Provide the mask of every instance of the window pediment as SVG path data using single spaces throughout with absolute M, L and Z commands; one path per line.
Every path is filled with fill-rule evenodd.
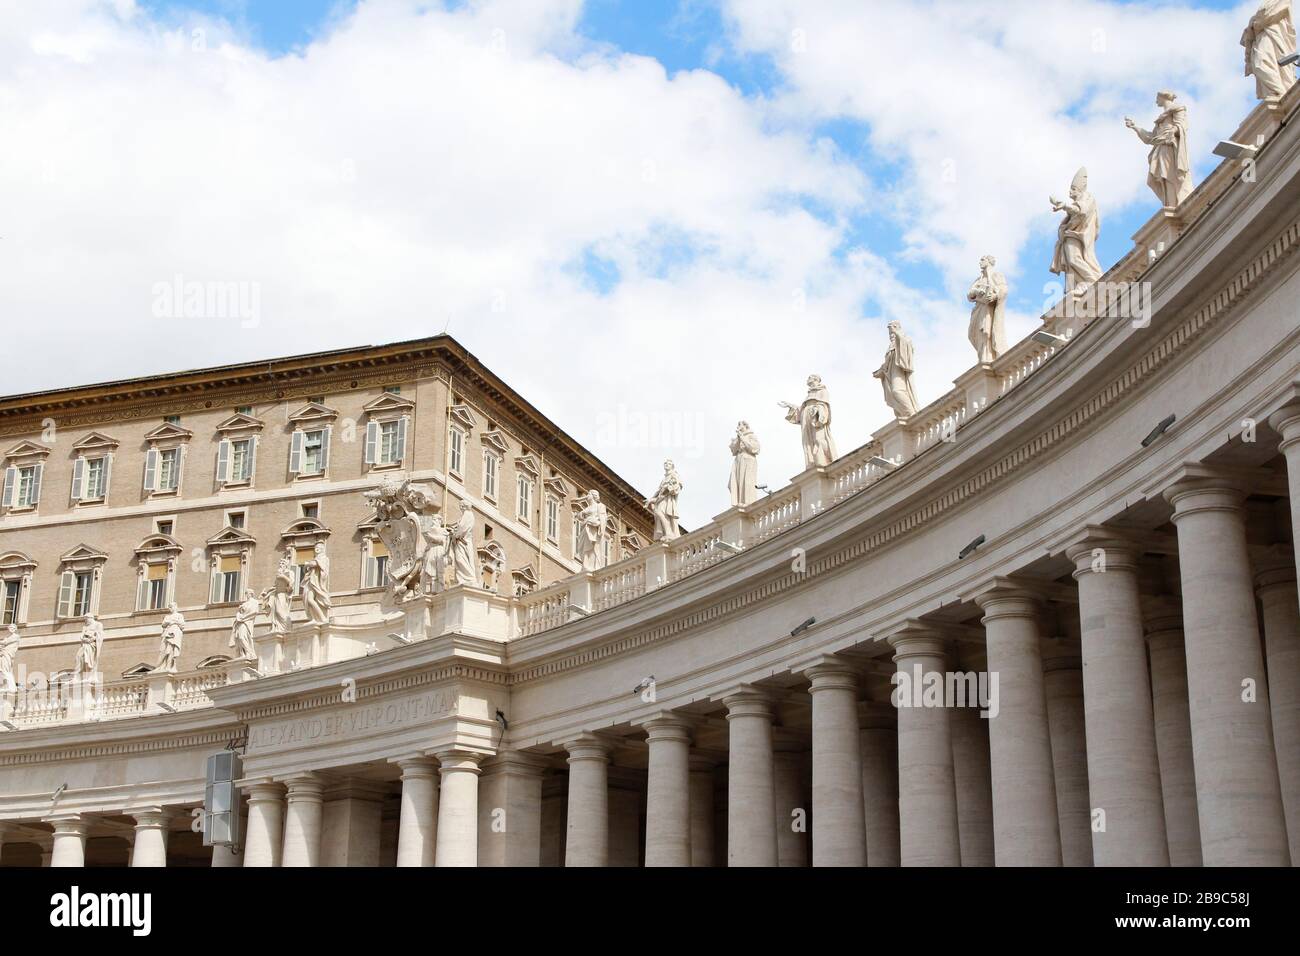
M 101 453 L 110 453 L 117 449 L 121 443 L 117 440 L 98 432 L 93 432 L 81 439 L 72 446 L 74 452 L 83 455 Z
M 520 596 L 533 592 L 538 588 L 539 584 L 536 574 L 531 565 L 527 565 L 523 567 L 512 569 L 511 574 L 515 596 Z
M 122 679 L 128 679 L 146 676 L 152 672 L 153 666 L 145 662 L 141 662 L 121 672 Z
M 23 552 L 14 551 L 0 555 L 0 575 L 31 573 L 39 565 Z
M 263 429 L 265 424 L 262 420 L 243 413 L 237 413 L 218 424 L 214 430 L 223 437 L 238 436 L 255 432 L 259 432 Z
M 374 418 L 381 418 L 386 415 L 398 415 L 407 413 L 416 407 L 414 401 L 396 394 L 386 392 L 380 396 L 364 405 L 362 410 L 367 415 Z
M 463 404 L 451 406 L 449 409 L 449 414 L 452 424 L 457 425 L 466 430 L 472 430 L 476 427 L 477 423 L 476 419 L 468 406 Z
M 106 553 L 85 544 L 81 544 L 60 556 L 60 565 L 89 567 L 101 565 L 107 561 L 108 557 Z
M 195 669 L 205 669 L 223 666 L 231 662 L 232 658 L 226 655 L 217 654 L 208 657 L 198 662 Z
M 625 550 L 631 553 L 636 553 L 644 547 L 644 542 L 640 536 L 634 531 L 620 537 L 620 543 Z
M 204 542 L 208 548 L 242 549 L 255 544 L 255 539 L 245 530 L 228 526 Z
M 298 426 L 313 424 L 324 424 L 334 421 L 338 416 L 337 410 L 316 402 L 310 402 L 289 416 L 289 421 Z
M 25 440 L 12 447 L 4 456 L 15 464 L 39 460 L 49 456 L 51 448 L 36 442 Z
M 484 446 L 502 456 L 508 452 L 509 446 L 507 441 L 502 432 L 498 430 L 493 430 L 480 434 L 480 440 Z
M 563 499 L 569 496 L 569 489 L 565 481 L 558 476 L 553 476 L 544 480 L 544 486 L 547 491 L 559 498 Z
M 134 551 L 137 556 L 146 560 L 150 558 L 164 558 L 181 552 L 183 548 L 172 536 L 163 534 L 154 534 L 146 538 Z
M 519 473 L 527 475 L 535 480 L 540 477 L 540 469 L 537 460 L 532 454 L 519 456 L 515 460 L 515 466 Z
M 172 422 L 166 422 L 147 433 L 143 439 L 151 445 L 157 445 L 187 442 L 193 437 L 192 431 Z
M 293 522 L 281 532 L 281 540 L 287 542 L 296 547 L 304 547 L 326 539 L 332 532 L 316 519 L 304 518 Z
M 496 541 L 490 541 L 476 550 L 480 561 L 484 563 L 493 563 L 503 566 L 507 559 L 504 549 Z

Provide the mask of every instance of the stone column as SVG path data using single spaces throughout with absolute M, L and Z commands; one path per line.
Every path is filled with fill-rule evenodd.
M 170 814 L 160 805 L 127 812 L 135 821 L 133 851 L 130 858 L 130 867 L 165 867 L 167 862 L 166 855 L 167 844 L 166 835 Z
M 665 713 L 645 723 L 649 753 L 648 762 L 645 850 L 645 866 L 650 867 L 691 867 L 690 756 L 690 726 L 687 720 Z
M 858 674 L 841 661 L 828 659 L 807 670 L 812 701 L 812 843 L 813 865 L 821 867 L 857 867 L 866 865 L 865 819 L 857 699 Z
M 1084 692 L 1081 649 L 1075 639 L 1053 638 L 1045 641 L 1041 650 L 1044 672 L 1044 687 L 1048 716 L 1063 865 L 1069 867 L 1092 867 L 1093 855 L 1085 723 Z
M 568 752 L 569 778 L 565 862 L 568 867 L 606 867 L 609 862 L 609 811 L 608 772 L 610 741 L 593 734 L 585 734 L 564 745 Z
M 1281 436 L 1279 450 L 1286 459 L 1288 476 L 1291 530 L 1291 540 L 1294 547 L 1300 547 L 1300 401 L 1271 415 L 1268 421 L 1271 428 Z
M 777 828 L 771 706 L 767 695 L 753 687 L 743 686 L 725 697 L 728 725 L 728 764 L 727 851 L 728 865 L 737 867 L 776 866 L 778 862 L 777 845 Z
M 949 711 L 941 699 L 936 707 L 925 704 L 923 694 L 924 674 L 937 673 L 942 687 L 947 664 L 945 642 L 937 632 L 922 626 L 912 626 L 889 638 L 900 678 L 894 694 L 898 707 L 898 760 L 901 862 L 903 866 L 960 866 L 961 862 Z
M 323 780 L 317 773 L 307 772 L 292 776 L 284 780 L 287 790 L 287 802 L 284 823 L 284 843 L 281 865 L 285 867 L 315 867 L 320 865 L 323 805 Z
M 996 862 L 998 866 L 1061 866 L 1061 852 L 1050 736 L 1040 652 L 1039 602 L 1035 595 L 1012 584 L 1000 584 L 975 597 L 984 614 L 990 698 L 994 693 L 992 681 L 996 676 L 996 712 L 990 709 L 989 732 Z
M 991 867 L 995 865 L 995 846 L 989 722 L 980 716 L 980 708 L 974 704 L 953 708 L 950 713 L 950 728 L 952 736 L 954 780 L 956 791 L 962 867 Z
M 537 755 L 513 751 L 506 751 L 484 761 L 480 787 L 479 836 L 479 865 L 486 867 L 539 867 L 541 860 L 541 824 L 543 776 L 549 762 Z
M 1243 512 L 1245 489 L 1234 480 L 1197 469 L 1199 474 L 1177 483 L 1164 494 L 1174 507 L 1173 520 L 1177 529 L 1191 725 L 1203 862 L 1208 866 L 1288 865 L 1290 860 L 1279 782 Z
M 78 814 L 71 814 L 52 818 L 48 820 L 53 826 L 53 841 L 50 867 L 85 867 L 85 849 L 88 827 L 88 821 Z
M 690 772 L 690 829 L 691 867 L 712 867 L 714 863 L 714 775 L 715 761 L 707 757 L 692 755 L 689 762 Z
M 807 867 L 809 863 L 809 812 L 810 796 L 807 786 L 809 775 L 806 744 L 803 740 L 782 740 L 774 736 L 773 751 L 773 783 L 778 867 Z
M 284 788 L 281 783 L 265 781 L 241 782 L 241 788 L 247 792 L 248 808 L 248 826 L 245 839 L 244 867 L 277 867 L 281 865 L 281 855 L 283 839 L 284 801 Z
M 900 850 L 898 785 L 898 733 L 895 709 L 887 702 L 867 701 L 859 706 L 860 728 L 859 736 L 863 784 L 865 827 L 868 867 L 898 867 L 901 861 Z
M 436 834 L 435 867 L 476 867 L 478 860 L 477 844 L 478 828 L 478 786 L 482 754 L 453 749 L 437 752 L 441 775 Z
M 1297 602 L 1296 576 L 1294 562 L 1287 565 L 1264 571 L 1256 578 L 1262 613 L 1271 719 L 1282 800 L 1289 839 L 1290 856 L 1293 864 L 1300 863 L 1300 609 Z
M 323 795 L 322 826 L 319 865 L 325 867 L 378 867 L 380 863 L 380 847 L 383 823 L 383 805 L 387 790 L 386 785 L 359 778 L 350 778 L 330 786 Z
M 1093 828 L 1094 864 L 1100 866 L 1167 866 L 1169 861 L 1139 590 L 1135 552 L 1127 542 L 1091 529 L 1066 551 L 1074 563 L 1079 595 L 1089 793 L 1094 813 L 1104 814 Z
M 401 771 L 401 796 L 397 848 L 397 867 L 434 867 L 438 808 L 439 772 L 435 760 L 425 757 L 408 757 L 395 761 Z
M 1202 862 L 1188 695 L 1187 671 L 1180 605 L 1162 601 L 1153 603 L 1147 617 L 1147 637 L 1150 662 L 1154 720 L 1170 862 L 1172 866 L 1186 867 L 1201 866 Z

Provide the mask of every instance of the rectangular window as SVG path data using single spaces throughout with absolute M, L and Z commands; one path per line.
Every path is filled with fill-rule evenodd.
M 530 523 L 532 508 L 531 504 L 533 484 L 528 477 L 520 475 L 517 480 L 517 518 L 525 523 Z
M 304 581 L 304 565 L 314 560 L 314 547 L 296 548 L 295 553 L 294 578 L 294 594 L 301 594 Z
M 155 491 L 174 491 L 179 487 L 180 470 L 179 466 L 180 448 L 159 449 L 157 463 L 157 482 Z
M 491 452 L 485 451 L 483 465 L 483 495 L 495 501 L 498 493 L 498 475 L 500 458 Z
M 320 474 L 324 471 L 324 430 L 316 430 L 303 433 L 301 474 L 311 475 Z
M 159 519 L 156 523 L 156 530 L 158 534 L 170 536 L 173 534 L 174 524 L 172 520 L 168 519 Z
M 319 520 L 320 510 L 319 502 L 309 502 L 301 504 L 301 516 L 306 519 Z
M 159 562 L 147 565 L 142 583 L 139 610 L 158 610 L 166 607 L 168 596 L 168 567 L 166 563 Z
M 93 599 L 94 571 L 64 571 L 61 578 L 58 611 L 60 618 L 76 618 L 83 617 L 91 612 Z
M 379 428 L 379 450 L 378 461 L 382 464 L 391 464 L 398 463 L 402 460 L 401 421 L 389 421 L 380 423 Z
M 464 433 L 460 429 L 451 428 L 449 438 L 450 445 L 449 464 L 449 470 L 458 476 L 463 474 Z
M 228 519 L 227 523 L 229 527 L 236 529 L 245 529 L 246 515 L 245 511 L 231 511 L 228 515 Z
M 366 560 L 365 587 L 370 588 L 376 588 L 386 586 L 386 577 L 389 554 L 387 547 L 377 539 L 372 539 L 369 543 L 369 549 Z
M 18 622 L 18 614 L 21 591 L 21 580 L 5 580 L 4 584 L 3 597 L 3 616 L 0 624 L 6 625 Z
M 222 555 L 218 560 L 216 575 L 213 588 L 213 603 L 238 603 L 241 595 L 242 567 L 241 557 L 237 555 Z
M 547 539 L 558 544 L 559 513 L 560 513 L 559 501 L 556 497 L 548 495 L 546 499 L 546 511 L 545 530 Z
M 38 465 L 20 467 L 18 471 L 17 498 L 17 507 L 26 508 L 35 506 L 39 499 Z
M 103 499 L 106 492 L 106 461 L 104 457 L 86 459 L 84 498 L 91 500 Z
M 217 480 L 222 483 L 246 483 L 252 480 L 254 465 L 255 439 L 251 438 L 221 441 L 218 449 Z

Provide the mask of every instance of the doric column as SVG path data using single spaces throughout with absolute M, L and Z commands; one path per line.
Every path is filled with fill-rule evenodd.
M 1092 867 L 1093 857 L 1086 740 L 1083 678 L 1081 650 L 1075 639 L 1053 638 L 1046 641 L 1042 651 L 1045 696 L 1047 706 L 1063 865 L 1069 867 Z
M 83 867 L 85 863 L 85 846 L 89 822 L 79 814 L 69 814 L 48 819 L 53 827 L 53 841 L 50 867 Z
M 315 867 L 320 865 L 323 804 L 323 780 L 317 773 L 307 772 L 286 778 L 287 798 L 284 826 L 284 843 L 281 865 L 285 867 Z
M 241 782 L 241 789 L 246 790 L 248 805 L 248 827 L 245 839 L 244 867 L 280 867 L 283 837 L 284 803 L 284 787 L 280 783 L 263 780 L 250 782 Z
M 896 867 L 900 865 L 898 778 L 898 733 L 895 709 L 887 702 L 868 701 L 859 705 L 860 729 L 859 735 L 863 785 L 867 863 L 868 867 Z
M 752 687 L 744 686 L 725 697 L 728 725 L 728 762 L 727 853 L 729 866 L 776 866 L 778 861 L 777 848 L 775 782 L 772 731 L 772 711 L 768 696 Z
M 865 821 L 857 697 L 858 677 L 853 668 L 838 660 L 828 659 L 807 670 L 812 700 L 812 849 L 814 866 L 856 867 L 866 865 Z
M 777 852 L 777 866 L 801 868 L 809 865 L 809 812 L 810 797 L 807 784 L 810 777 L 805 740 L 784 739 L 774 732 L 773 751 L 773 783 Z
M 1243 510 L 1246 492 L 1236 481 L 1203 471 L 1176 484 L 1164 494 L 1174 507 L 1173 520 L 1177 529 L 1190 712 L 1203 862 L 1208 866 L 1288 865 L 1289 852 L 1275 755 Z
M 1269 417 L 1269 426 L 1282 437 L 1278 449 L 1286 458 L 1288 479 L 1291 528 L 1291 540 L 1294 546 L 1300 549 L 1300 403 L 1295 403 L 1280 410 Z
M 1060 866 L 1061 852 L 1049 727 L 1040 650 L 1039 603 L 1036 595 L 1008 583 L 1001 583 L 974 598 L 984 612 L 988 672 L 997 678 L 995 708 L 988 720 L 993 801 L 995 853 L 997 866 Z M 990 676 L 990 696 L 994 694 Z
M 1146 619 L 1151 675 L 1153 709 L 1170 865 L 1182 867 L 1200 866 L 1202 862 L 1188 695 L 1187 670 L 1180 604 L 1161 599 L 1150 604 Z
M 1282 800 L 1289 839 L 1290 855 L 1293 863 L 1300 863 L 1300 608 L 1298 604 L 1295 566 L 1288 554 L 1286 563 L 1261 571 L 1257 578 L 1258 595 L 1262 611 L 1271 718 Z
M 167 829 L 171 815 L 160 805 L 130 811 L 126 814 L 135 819 L 133 851 L 130 858 L 130 867 L 166 867 Z
M 918 624 L 889 637 L 899 675 L 894 695 L 898 708 L 898 760 L 901 862 L 903 866 L 961 866 L 960 845 L 950 726 L 950 712 L 943 700 L 944 675 L 948 665 L 944 639 L 934 631 Z M 938 675 L 939 703 L 925 702 L 924 688 L 927 674 Z
M 484 761 L 480 784 L 479 833 L 478 861 L 481 867 L 539 867 L 541 858 L 541 817 L 543 776 L 548 764 L 547 760 L 537 755 L 515 751 L 504 751 Z
M 995 847 L 989 721 L 980 715 L 978 699 L 969 699 L 962 705 L 953 707 L 949 712 L 962 867 L 991 867 L 995 865 Z M 960 667 L 967 672 L 979 674 L 987 669 L 984 654 L 965 649 Z
M 594 734 L 584 734 L 564 745 L 568 752 L 569 778 L 565 865 L 569 867 L 603 867 L 609 864 L 609 811 L 608 772 L 610 741 Z
M 396 760 L 401 772 L 401 795 L 399 816 L 396 867 L 434 867 L 437 823 L 439 772 L 436 761 L 428 757 L 416 756 Z
M 1067 550 L 1078 586 L 1083 668 L 1086 739 L 1090 798 L 1094 813 L 1103 814 L 1093 828 L 1094 863 L 1099 866 L 1167 866 L 1169 861 L 1135 554 L 1129 543 L 1092 528 Z
M 476 867 L 478 860 L 477 847 L 478 825 L 478 786 L 482 754 L 453 749 L 437 752 L 441 775 L 436 833 L 435 867 Z
M 712 867 L 714 863 L 714 771 L 716 762 L 711 758 L 693 754 L 690 758 L 690 842 L 692 867 Z
M 649 753 L 648 760 L 645 849 L 645 865 L 659 867 L 667 866 L 686 867 L 691 865 L 690 760 L 691 727 L 686 720 L 667 713 L 645 723 Z

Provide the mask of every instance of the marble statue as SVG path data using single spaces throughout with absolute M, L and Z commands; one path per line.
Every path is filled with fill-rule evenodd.
M 1148 183 L 1164 207 L 1175 208 L 1193 191 L 1188 140 L 1187 107 L 1175 103 L 1176 93 L 1161 90 L 1156 97 L 1156 105 L 1163 110 L 1156 119 L 1151 131 L 1143 130 L 1130 118 L 1125 117 L 1125 125 L 1136 133 L 1143 143 L 1150 145 Z
M 442 580 L 426 574 L 426 566 L 442 558 L 426 559 L 429 542 L 428 534 L 436 517 L 441 528 L 441 518 L 436 516 L 432 490 L 426 486 L 399 479 L 387 479 L 377 488 L 364 493 L 368 504 L 375 510 L 377 534 L 388 550 L 389 558 L 386 571 L 390 595 L 396 604 L 423 594 L 437 593 L 443 586 Z
M 654 496 L 646 500 L 646 506 L 651 509 L 654 516 L 654 541 L 671 541 L 680 536 L 678 521 L 678 497 L 683 489 L 683 485 L 672 461 L 667 459 L 664 464 L 664 476 Z
M 808 393 L 801 405 L 797 406 L 784 402 L 779 403 L 786 411 L 786 420 L 801 426 L 802 441 L 806 468 L 830 465 L 837 457 L 834 441 L 830 433 L 831 413 L 828 392 L 818 375 L 812 375 L 807 379 Z
M 168 606 L 168 613 L 163 617 L 159 662 L 152 670 L 156 673 L 175 673 L 182 648 L 185 624 L 185 620 L 176 603 L 172 602 Z
M 255 648 L 254 637 L 257 616 L 264 610 L 263 603 L 252 589 L 245 589 L 242 602 L 236 610 L 228 646 L 235 649 L 235 658 L 241 660 L 255 660 L 257 656 Z
M 451 535 L 444 526 L 441 515 L 432 515 L 428 526 L 423 533 L 425 548 L 421 568 L 421 588 L 424 594 L 429 595 L 440 593 L 445 587 L 446 572 L 451 541 Z
M 997 260 L 990 254 L 980 258 L 980 275 L 975 281 L 968 292 L 967 300 L 973 303 L 968 332 L 968 337 L 977 354 L 977 361 L 981 364 L 991 363 L 1006 351 L 1005 312 L 1009 288 L 1005 277 L 994 269 Z
M 733 507 L 747 505 L 756 501 L 759 496 L 757 486 L 757 456 L 760 451 L 759 441 L 747 422 L 740 421 L 729 447 L 734 459 L 728 485 Z
M 17 625 L 10 622 L 5 633 L 0 639 L 0 690 L 11 692 L 17 690 L 13 674 L 14 665 L 20 641 Z
M 897 419 L 904 420 L 915 414 L 919 407 L 911 379 L 915 366 L 915 354 L 912 340 L 902 331 L 900 322 L 895 320 L 888 323 L 889 345 L 881 367 L 873 375 L 881 380 L 886 404 L 893 410 Z
M 449 529 L 450 537 L 450 555 L 456 584 L 466 586 L 479 586 L 480 580 L 476 565 L 476 555 L 473 537 L 475 521 L 472 505 L 467 501 L 461 501 L 460 506 L 460 516 L 456 524 Z
M 261 593 L 261 599 L 268 607 L 272 635 L 282 635 L 288 632 L 291 626 L 292 600 L 295 588 L 294 560 L 292 547 L 287 547 L 278 564 L 274 584 Z
M 73 680 L 93 680 L 98 671 L 98 663 L 104 640 L 104 630 L 102 625 L 93 614 L 87 614 L 84 619 L 83 628 L 80 635 L 80 641 L 74 665 Z
M 1058 236 L 1050 272 L 1064 276 L 1067 295 L 1077 294 L 1085 287 L 1098 281 L 1102 275 L 1102 269 L 1096 257 L 1095 249 L 1100 227 L 1098 206 L 1088 190 L 1088 176 L 1086 168 L 1081 168 L 1072 181 L 1067 202 L 1051 197 L 1050 202 L 1054 211 L 1067 213 L 1058 230 Z
M 1264 0 L 1250 21 L 1241 38 L 1245 54 L 1245 76 L 1255 76 L 1257 98 L 1262 99 L 1282 97 L 1296 81 L 1294 65 L 1281 66 L 1278 61 L 1295 52 L 1297 39 L 1292 17 L 1290 0 Z
M 604 567 L 605 557 L 602 545 L 607 517 L 607 510 L 605 505 L 601 503 L 599 492 L 593 488 L 581 501 L 585 503 L 578 516 L 579 531 L 578 536 L 578 555 L 584 572 L 597 571 Z
M 329 625 L 332 606 L 329 584 L 330 563 L 326 553 L 326 544 L 322 541 L 315 545 L 313 558 L 304 564 L 303 601 L 310 623 L 318 625 Z

